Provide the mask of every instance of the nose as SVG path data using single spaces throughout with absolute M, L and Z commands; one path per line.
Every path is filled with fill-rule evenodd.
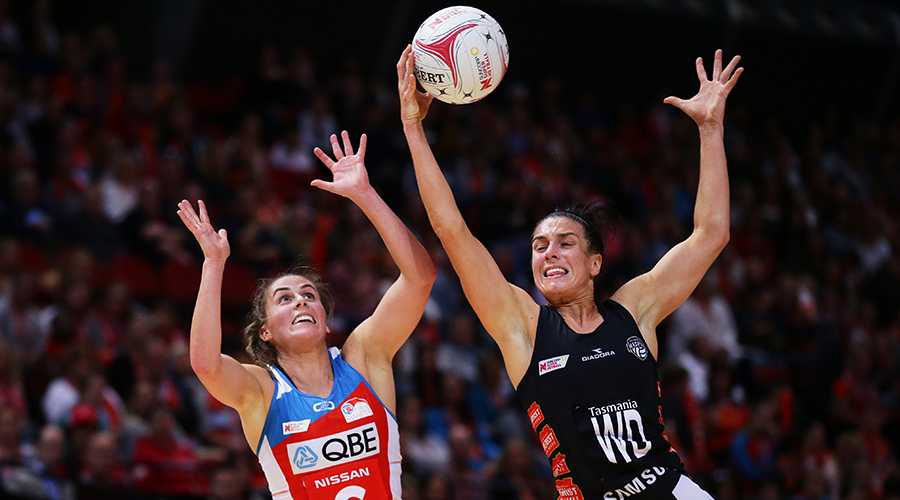
M 553 259 L 557 259 L 559 257 L 558 252 L 558 246 L 554 243 L 550 243 L 547 248 L 544 254 L 545 261 L 548 261 Z

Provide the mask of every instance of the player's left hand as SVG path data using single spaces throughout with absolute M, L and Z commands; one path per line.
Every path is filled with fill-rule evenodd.
M 318 147 L 314 149 L 314 153 L 333 174 L 333 180 L 330 182 L 318 179 L 312 181 L 310 185 L 329 192 L 340 195 L 352 200 L 371 189 L 364 161 L 367 139 L 366 133 L 361 135 L 358 152 L 354 154 L 352 145 L 347 131 L 342 131 L 343 151 L 336 135 L 331 134 L 331 142 L 335 161 Z
M 726 67 L 722 70 L 722 50 L 718 49 L 715 54 L 712 79 L 708 79 L 702 57 L 698 57 L 696 61 L 696 69 L 700 84 L 700 89 L 696 95 L 687 101 L 671 96 L 664 99 L 664 103 L 674 105 L 683 111 L 689 116 L 700 126 L 707 124 L 723 124 L 726 99 L 738 80 L 743 71 L 743 67 L 735 68 L 740 60 L 740 56 L 735 56 Z
M 401 120 L 403 124 L 414 124 L 422 121 L 426 116 L 431 103 L 433 99 L 432 95 L 418 91 L 416 87 L 416 78 L 414 74 L 414 59 L 412 51 L 412 46 L 408 45 L 406 49 L 402 52 L 401 57 L 397 64 L 398 78 L 398 87 L 401 109 Z

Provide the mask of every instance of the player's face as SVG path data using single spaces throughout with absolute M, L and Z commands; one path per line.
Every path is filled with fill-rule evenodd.
M 599 272 L 602 258 L 599 254 L 591 255 L 588 250 L 587 243 L 582 225 L 567 217 L 560 216 L 547 219 L 541 222 L 533 233 L 532 246 L 532 268 L 535 284 L 542 295 L 552 303 L 572 300 L 583 294 L 593 292 L 593 279 Z
M 267 321 L 261 335 L 263 340 L 273 342 L 278 346 L 284 346 L 298 341 L 300 346 L 323 341 L 326 333 L 326 312 L 317 289 L 309 280 L 301 276 L 289 275 L 280 278 L 271 284 L 267 293 L 266 302 Z

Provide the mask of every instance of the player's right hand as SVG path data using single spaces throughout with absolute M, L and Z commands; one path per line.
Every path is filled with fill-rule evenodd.
M 201 200 L 197 200 L 200 212 L 199 217 L 188 200 L 183 200 L 178 205 L 179 209 L 177 213 L 182 221 L 199 243 L 207 261 L 223 263 L 230 254 L 230 247 L 227 238 L 227 233 L 225 229 L 221 229 L 217 232 L 210 223 L 205 203 Z
M 402 53 L 400 59 L 397 64 L 398 78 L 398 87 L 401 109 L 401 120 L 403 124 L 414 124 L 422 121 L 427 114 L 430 105 L 433 99 L 432 95 L 418 91 L 416 87 L 416 78 L 414 74 L 414 59 L 412 53 L 412 46 L 408 45 Z

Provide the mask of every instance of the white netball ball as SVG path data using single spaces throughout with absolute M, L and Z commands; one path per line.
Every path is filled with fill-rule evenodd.
M 479 9 L 465 6 L 443 8 L 425 20 L 417 30 L 412 44 L 415 66 L 415 75 L 423 88 L 442 102 L 457 104 L 466 104 L 482 99 L 493 91 L 505 75 L 509 60 L 509 49 L 505 33 L 495 19 Z

